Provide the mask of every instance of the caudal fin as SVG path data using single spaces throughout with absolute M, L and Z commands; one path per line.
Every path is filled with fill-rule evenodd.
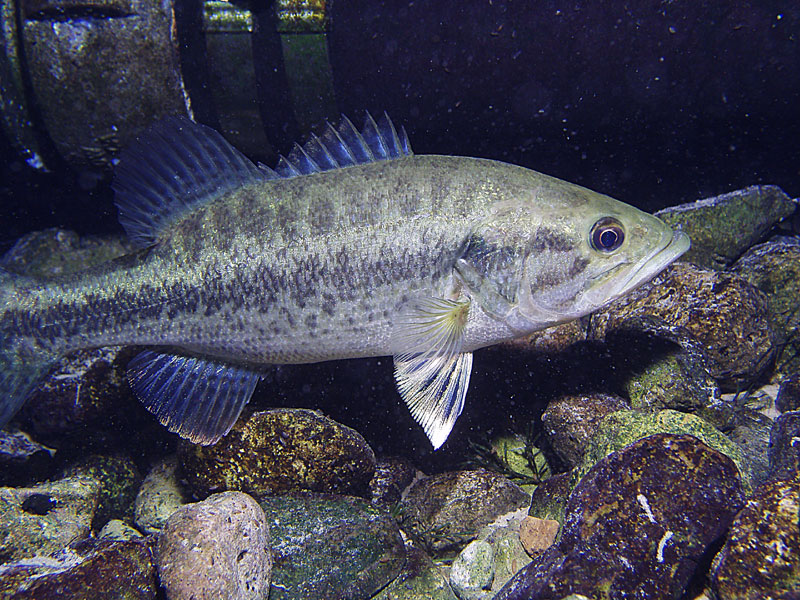
M 0 430 L 6 425 L 21 407 L 32 390 L 47 374 L 60 357 L 39 350 L 28 340 L 21 337 L 15 329 L 11 315 L 14 309 L 15 283 L 18 278 L 0 268 Z

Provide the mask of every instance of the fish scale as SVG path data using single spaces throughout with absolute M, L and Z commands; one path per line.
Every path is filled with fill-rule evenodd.
M 128 366 L 130 383 L 143 402 L 168 428 L 198 443 L 213 443 L 228 431 L 252 393 L 264 365 L 393 355 L 398 389 L 436 448 L 443 444 L 462 409 L 469 382 L 473 350 L 582 316 L 608 303 L 655 275 L 688 248 L 688 239 L 654 217 L 605 196 L 521 167 L 482 159 L 412 155 L 405 135 L 384 116 L 378 123 L 370 117 L 359 131 L 346 119 L 282 159 L 276 171 L 253 165 L 213 130 L 178 118 L 158 124 L 121 156 L 114 183 L 122 223 L 142 251 L 74 276 L 34 282 L 0 272 L 0 390 L 1 425 L 9 420 L 36 381 L 64 354 L 77 349 L 115 345 L 151 345 Z

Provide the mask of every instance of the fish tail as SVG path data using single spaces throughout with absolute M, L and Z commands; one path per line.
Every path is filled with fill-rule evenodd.
M 21 335 L 14 325 L 13 312 L 15 307 L 19 282 L 23 279 L 0 268 L 0 429 L 4 428 L 22 406 L 30 393 L 60 359 L 59 355 L 42 349 L 32 339 Z

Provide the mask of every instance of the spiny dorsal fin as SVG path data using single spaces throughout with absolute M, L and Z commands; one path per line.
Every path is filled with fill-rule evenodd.
M 114 175 L 113 187 L 120 221 L 131 239 L 143 246 L 151 245 L 159 240 L 163 232 L 188 212 L 228 191 L 243 185 L 277 177 L 273 171 L 257 167 L 223 138 L 217 131 L 182 117 L 168 117 L 158 122 L 144 132 L 120 154 Z
M 337 128 L 327 122 L 323 136 L 312 135 L 304 146 L 296 145 L 287 158 L 282 156 L 275 170 L 282 177 L 292 177 L 336 169 L 353 165 L 397 158 L 413 154 L 404 127 L 398 132 L 385 112 L 377 123 L 368 112 L 363 127 L 360 132 L 347 117 L 343 116 Z

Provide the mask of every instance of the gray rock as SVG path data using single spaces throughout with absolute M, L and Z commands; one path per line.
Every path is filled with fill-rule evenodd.
M 399 506 L 402 527 L 404 531 L 435 556 L 455 555 L 467 543 L 476 538 L 481 529 L 499 516 L 528 505 L 531 497 L 517 486 L 499 474 L 480 469 L 472 471 L 454 471 L 420 479 L 411 486 Z
M 84 477 L 76 477 L 25 488 L 0 488 L 0 557 L 8 561 L 15 561 L 39 555 L 47 556 L 84 540 L 89 536 L 100 494 L 100 482 Z
M 230 489 L 239 490 L 258 495 L 308 490 L 369 497 L 369 483 L 374 474 L 376 461 L 373 451 L 359 433 L 326 417 L 317 411 L 302 409 L 276 409 L 256 413 L 238 420 L 231 431 L 214 446 L 201 446 L 188 443 L 180 444 L 179 456 L 189 489 L 197 497 L 202 498 L 212 492 Z
M 240 492 L 226 492 L 211 496 L 203 501 L 182 507 L 170 517 L 159 535 L 157 549 L 157 562 L 160 579 L 170 600 L 215 600 L 222 598 L 233 600 L 261 600 L 268 595 L 272 563 L 271 559 L 269 531 L 264 513 L 258 503 L 249 496 Z
M 769 452 L 770 442 L 770 435 L 774 422 L 764 414 L 752 411 L 747 414 L 748 419 L 741 419 L 742 423 L 727 433 L 729 438 L 738 445 L 746 462 L 750 465 L 752 477 L 752 485 L 756 486 L 767 480 L 770 476 Z
M 770 478 L 777 480 L 785 480 L 796 479 L 800 474 L 800 411 L 789 411 L 780 415 L 774 424 L 770 434 L 769 459 Z
M 53 557 L 39 556 L 0 566 L 0 598 L 7 600 L 60 600 L 69 599 L 92 600 L 155 600 L 158 589 L 151 551 L 144 538 L 123 541 L 104 540 L 77 550 L 66 548 Z
M 774 356 L 774 337 L 768 318 L 767 300 L 762 292 L 735 274 L 701 269 L 688 263 L 677 262 L 646 284 L 592 316 L 590 337 L 600 340 L 631 317 L 656 317 L 671 327 L 684 329 L 702 345 L 710 375 L 717 380 L 723 391 L 737 391 L 745 389 L 763 373 Z
M 481 600 L 492 596 L 486 592 L 491 588 L 495 573 L 494 550 L 488 542 L 481 540 L 476 540 L 469 543 L 458 555 L 453 561 L 450 572 L 450 583 L 452 588 L 461 600 Z
M 491 588 L 492 594 L 496 593 L 520 569 L 531 561 L 525 550 L 521 540 L 521 524 L 526 518 L 527 509 L 523 508 L 516 511 L 500 517 L 481 530 L 478 539 L 486 542 L 491 545 L 494 558 L 494 577 Z
M 173 456 L 164 459 L 152 468 L 145 478 L 139 489 L 134 505 L 134 523 L 143 531 L 150 534 L 159 532 L 171 515 L 186 503 L 187 499 L 177 477 L 177 457 Z
M 413 481 L 418 472 L 412 463 L 404 458 L 396 457 L 378 459 L 376 466 L 375 473 L 369 484 L 372 504 L 394 505 L 400 500 L 403 492 Z
M 723 534 L 744 502 L 744 495 L 736 467 L 730 459 L 689 435 L 658 434 L 644 438 L 604 458 L 576 486 L 569 498 L 566 521 L 561 539 L 514 576 L 496 596 L 494 600 L 527 600 L 539 598 L 561 598 L 577 593 L 596 599 L 631 598 L 666 600 L 681 597 L 701 558 Z
M 124 541 L 143 537 L 139 531 L 122 520 L 116 519 L 112 519 L 105 524 L 98 533 L 98 539 L 107 539 L 119 541 Z
M 542 416 L 544 428 L 551 446 L 560 459 L 570 468 L 580 463 L 587 443 L 605 416 L 616 411 L 631 407 L 627 401 L 617 396 L 596 393 L 594 394 L 562 396 L 550 402 Z
M 0 485 L 27 485 L 46 478 L 51 473 L 56 450 L 33 440 L 27 433 L 18 430 L 12 431 L 2 430 L 0 434 Z
M 358 498 L 323 494 L 305 493 L 301 494 L 262 497 L 261 504 L 269 520 L 274 566 L 269 600 L 326 600 L 370 598 L 400 574 L 405 562 L 405 547 L 396 523 L 387 513 Z
M 771 482 L 756 489 L 753 496 L 737 516 L 730 528 L 726 542 L 714 560 L 711 576 L 712 587 L 720 600 L 762 600 L 767 598 L 791 600 L 800 597 L 800 484 L 797 480 Z
M 406 560 L 402 571 L 395 579 L 370 600 L 456 600 L 456 597 L 440 567 L 434 564 L 430 557 L 422 550 L 411 546 L 406 546 Z
M 800 240 L 791 240 L 771 241 L 751 248 L 731 267 L 731 271 L 741 276 L 764 293 L 767 297 L 769 317 L 779 351 L 776 361 L 778 372 L 784 374 L 791 374 L 800 370 Z
M 682 259 L 706 268 L 724 269 L 749 248 L 759 242 L 775 224 L 792 214 L 796 209 L 796 204 L 776 185 L 753 186 L 718 196 L 664 209 L 657 212 L 657 216 L 673 227 L 679 226 L 691 237 L 691 248 Z
M 795 373 L 785 378 L 780 384 L 779 391 L 775 402 L 777 410 L 784 412 L 795 411 L 800 410 L 800 373 Z

